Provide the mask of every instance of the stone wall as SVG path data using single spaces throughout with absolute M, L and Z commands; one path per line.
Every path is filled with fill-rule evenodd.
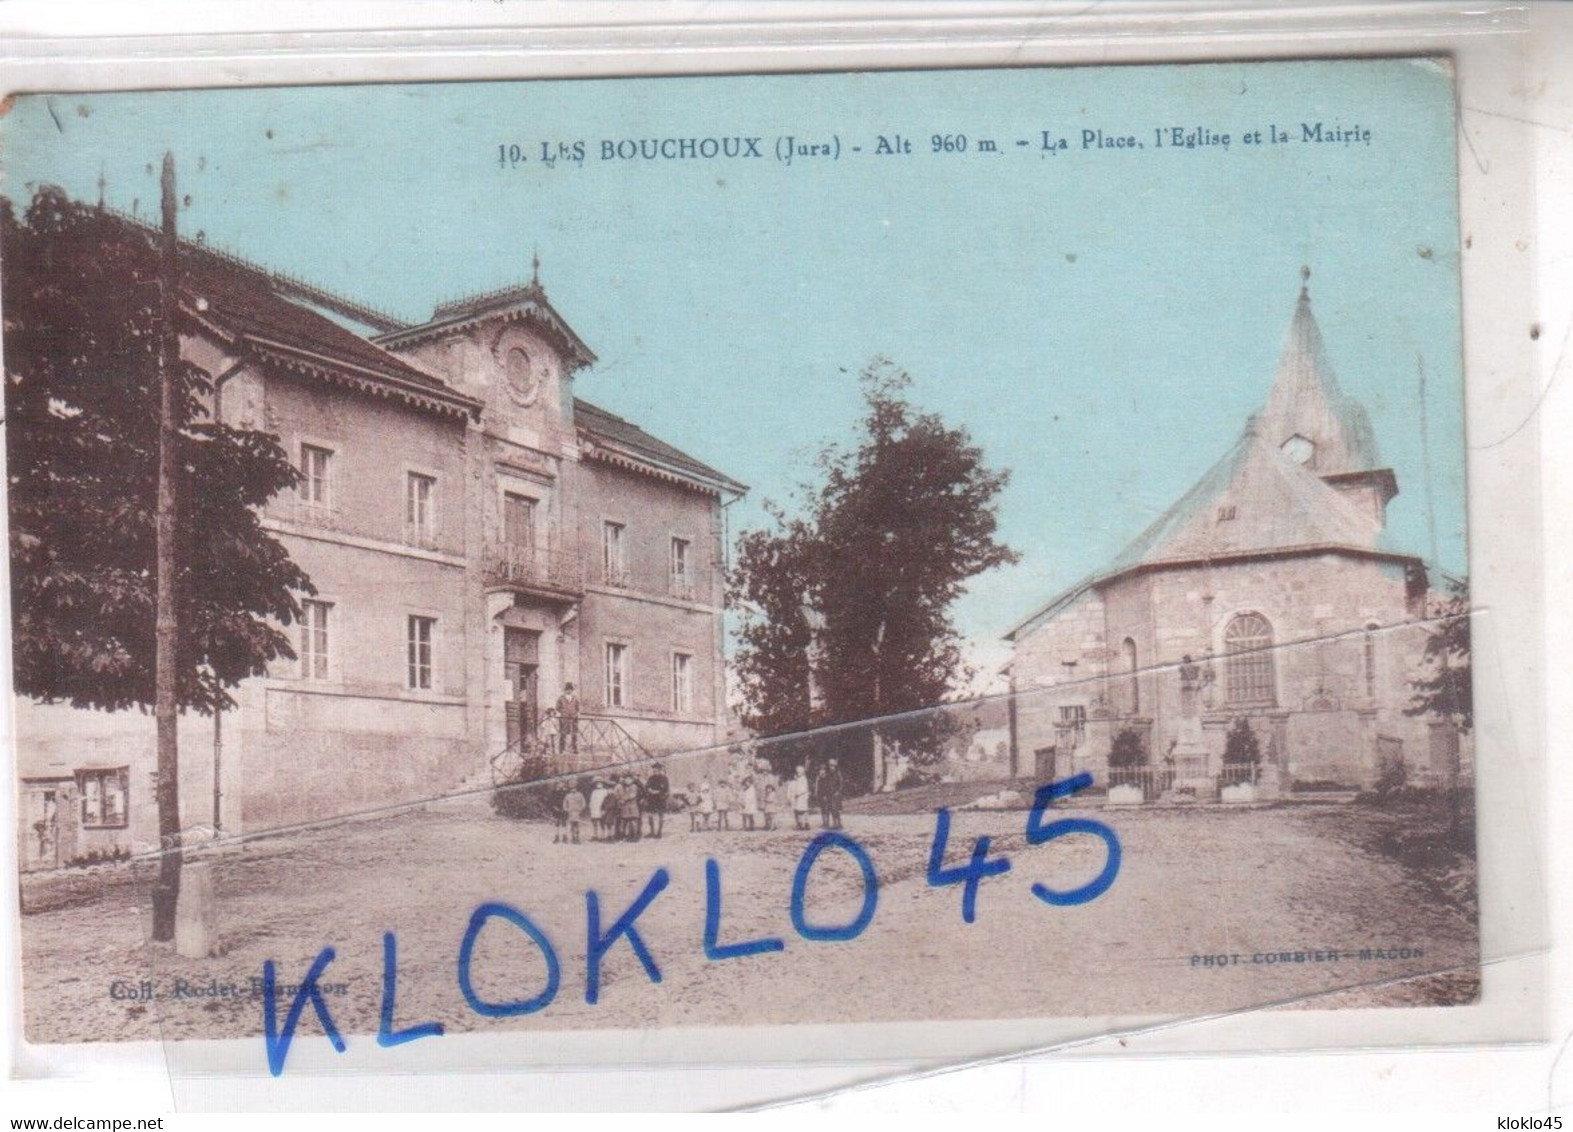
M 1150 736 L 1150 758 L 1158 766 L 1180 735 L 1180 663 L 1189 654 L 1211 676 L 1197 697 L 1203 735 L 1214 768 L 1220 763 L 1227 729 L 1234 718 L 1248 717 L 1261 742 L 1264 760 L 1274 758 L 1287 782 L 1334 782 L 1367 788 L 1376 780 L 1378 744 L 1400 751 L 1413 781 L 1438 781 L 1432 751 L 1431 720 L 1404 715 L 1424 650 L 1426 629 L 1414 623 L 1423 605 L 1409 589 L 1402 566 L 1362 558 L 1327 554 L 1152 571 L 1115 580 L 1071 605 L 1017 641 L 1013 678 L 1017 692 L 1017 747 L 1022 773 L 1030 773 L 1035 749 L 1057 747 L 1059 769 L 1103 771 L 1114 735 L 1128 725 Z M 1223 638 L 1232 618 L 1246 612 L 1260 613 L 1272 625 L 1274 703 L 1229 704 Z M 1073 641 L 1096 639 L 1087 623 L 1090 612 L 1101 607 L 1112 666 L 1106 679 L 1072 682 L 1060 661 Z M 1084 707 L 1089 720 L 1084 744 L 1068 758 L 1059 709 L 1073 705 Z M 1139 708 L 1133 709 L 1119 647 L 1127 637 L 1136 643 L 1141 667 Z

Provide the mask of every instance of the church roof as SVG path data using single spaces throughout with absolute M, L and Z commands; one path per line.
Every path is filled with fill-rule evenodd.
M 1285 341 L 1271 391 L 1257 423 L 1264 439 L 1277 446 L 1298 435 L 1315 445 L 1309 464 L 1319 476 L 1369 470 L 1381 466 L 1375 436 L 1363 405 L 1341 391 L 1312 308 L 1308 289 L 1309 269 L 1302 269 L 1305 279 Z
M 697 480 L 707 487 L 733 493 L 747 492 L 746 486 L 647 432 L 638 426 L 582 399 L 574 398 L 575 425 L 594 442 L 607 448 L 610 455 L 625 454 L 641 464 L 649 465 L 685 480 Z
M 1107 567 L 1106 573 L 1116 574 L 1132 568 L 1168 562 L 1243 555 L 1301 547 L 1334 545 L 1359 549 L 1376 549 L 1383 529 L 1375 514 L 1358 505 L 1266 441 L 1254 421 L 1229 452 L 1162 516 L 1133 540 Z
M 1418 564 L 1419 559 L 1389 545 L 1383 519 L 1332 485 L 1343 481 L 1372 478 L 1389 498 L 1395 491 L 1390 470 L 1379 468 L 1376 443 L 1363 407 L 1339 390 L 1311 309 L 1307 288 L 1302 288 L 1267 405 L 1251 418 L 1239 440 L 1194 486 L 1100 570 L 1076 583 L 1008 631 L 1008 641 L 1072 603 L 1087 591 L 1131 572 L 1230 560 L 1332 552 L 1350 553 Z M 1284 442 L 1298 435 L 1315 445 L 1310 458 L 1302 463 L 1283 449 Z
M 1234 446 L 1179 500 L 1135 538 L 1105 567 L 1075 584 L 1006 633 L 1008 640 L 1090 589 L 1135 571 L 1282 555 L 1345 552 L 1404 561 L 1419 560 L 1388 545 L 1383 524 L 1375 516 L 1262 438 L 1254 420 Z

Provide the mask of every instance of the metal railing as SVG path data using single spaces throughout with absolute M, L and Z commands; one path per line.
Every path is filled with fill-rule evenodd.
M 517 781 L 521 770 L 532 759 L 549 765 L 553 774 L 586 771 L 652 758 L 652 753 L 622 727 L 618 720 L 609 717 L 580 715 L 573 726 L 568 726 L 552 711 L 548 711 L 535 729 L 493 755 L 490 762 L 493 785 Z
M 1226 787 L 1246 784 L 1255 785 L 1260 781 L 1261 767 L 1256 763 L 1244 763 L 1242 764 L 1225 764 L 1217 776 L 1217 783 L 1220 790 Z
M 581 558 L 576 550 L 521 544 L 488 544 L 486 551 L 486 568 L 490 581 L 503 584 L 571 593 L 582 593 L 584 586 L 584 572 Z
M 1173 788 L 1176 775 L 1174 767 L 1160 767 L 1148 765 L 1130 767 L 1111 767 L 1108 771 L 1108 785 L 1111 789 L 1118 786 L 1135 786 L 1142 790 L 1144 801 L 1155 800 Z

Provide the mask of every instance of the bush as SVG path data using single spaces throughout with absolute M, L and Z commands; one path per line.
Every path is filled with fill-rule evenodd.
M 1108 759 L 1110 769 L 1138 767 L 1147 764 L 1147 753 L 1144 739 L 1141 733 L 1131 728 L 1126 728 L 1117 733 L 1112 743 Z
M 937 772 L 925 771 L 910 765 L 896 784 L 897 789 L 906 789 L 929 785 L 941 781 L 942 775 Z
M 495 814 L 515 820 L 551 820 L 555 818 L 557 795 L 566 788 L 564 783 L 553 781 L 554 768 L 550 760 L 537 755 L 524 760 L 511 780 L 494 788 L 490 799 Z
M 117 863 L 128 861 L 131 855 L 128 847 L 115 847 L 108 849 L 95 849 L 83 854 L 68 859 L 65 863 L 67 867 L 78 868 L 84 868 L 102 864 Z
M 1310 780 L 1295 780 L 1291 786 L 1291 793 L 1343 792 L 1355 789 L 1350 784 L 1328 779 L 1312 779 Z
M 1260 761 L 1260 743 L 1247 718 L 1238 716 L 1227 733 L 1223 758 L 1225 765 L 1238 766 L 1256 766 Z
M 1374 792 L 1379 800 L 1395 799 L 1403 792 L 1408 780 L 1407 769 L 1401 754 L 1384 754 L 1379 759 L 1374 787 Z

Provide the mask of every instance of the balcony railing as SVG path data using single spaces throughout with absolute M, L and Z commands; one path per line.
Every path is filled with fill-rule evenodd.
M 498 785 L 520 781 L 522 772 L 529 766 L 549 766 L 552 773 L 578 773 L 648 760 L 652 753 L 622 727 L 621 722 L 609 717 L 581 715 L 570 725 L 550 710 L 534 730 L 495 754 L 490 760 L 493 783 Z
M 492 583 L 524 589 L 574 595 L 582 594 L 584 589 L 584 572 L 581 558 L 575 549 L 552 548 L 540 546 L 501 543 L 488 545 L 486 559 L 488 579 Z

